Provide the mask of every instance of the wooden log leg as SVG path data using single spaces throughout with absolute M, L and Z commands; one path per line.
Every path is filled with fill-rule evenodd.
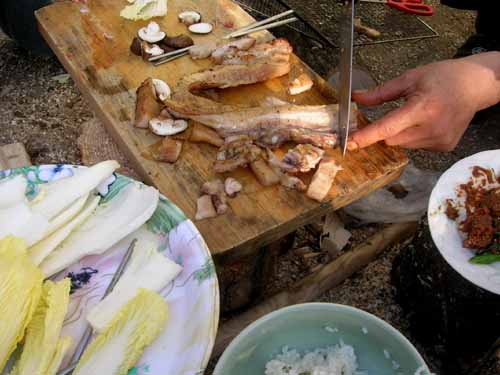
M 253 300 L 259 299 L 266 294 L 266 289 L 272 276 L 276 273 L 276 269 L 278 257 L 291 249 L 295 239 L 295 232 L 292 232 L 281 239 L 267 246 L 260 249 L 259 254 L 259 259 L 256 266 L 254 274 L 254 278 L 255 287 L 253 293 Z
M 248 325 L 259 318 L 277 309 L 294 304 L 308 302 L 318 297 L 328 290 L 339 284 L 344 280 L 365 266 L 378 256 L 388 246 L 411 236 L 416 231 L 417 223 L 408 223 L 394 224 L 386 227 L 381 231 L 370 238 L 366 242 L 343 254 L 330 263 L 321 268 L 318 272 L 312 274 L 296 283 L 290 290 L 281 292 L 249 310 L 228 321 L 222 325 L 217 336 L 212 356 L 216 357 L 220 355 L 235 336 Z
M 264 295 L 270 278 L 275 271 L 276 264 L 278 255 L 284 251 L 291 249 L 295 236 L 294 232 L 269 245 L 259 249 L 255 254 L 224 262 L 219 262 L 216 257 L 216 262 L 221 293 L 221 310 L 223 314 L 228 313 L 232 313 L 246 307 Z

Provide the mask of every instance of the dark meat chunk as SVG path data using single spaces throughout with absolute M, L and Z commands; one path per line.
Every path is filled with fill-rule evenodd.
M 468 235 L 466 240 L 464 240 L 464 246 L 468 248 L 481 249 L 488 247 L 492 243 L 494 234 L 493 219 L 490 213 L 490 210 L 486 208 L 478 208 L 470 215 L 468 217 L 463 227 L 467 229 L 466 231 Z
M 449 199 L 448 198 L 446 202 L 447 204 L 445 213 L 448 218 L 452 220 L 456 220 L 458 218 L 459 214 L 458 210 L 457 209 L 454 205 L 453 200 Z
M 500 187 L 499 187 L 489 191 L 486 199 L 486 203 L 487 207 L 491 210 L 492 215 L 496 217 L 500 217 Z

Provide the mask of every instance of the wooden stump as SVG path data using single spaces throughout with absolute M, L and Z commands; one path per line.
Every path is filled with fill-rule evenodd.
M 494 355 L 490 355 L 488 361 L 478 362 L 500 335 L 500 297 L 476 286 L 463 278 L 449 266 L 433 244 L 427 223 L 421 223 L 417 234 L 407 249 L 401 253 L 395 261 L 393 271 L 393 281 L 397 289 L 398 300 L 409 317 L 411 333 L 421 344 L 427 348 L 429 353 L 438 357 L 444 365 L 443 371 L 440 375 L 464 374 L 499 375 L 500 371 L 485 372 L 471 372 L 470 368 L 479 368 L 484 365 L 477 365 L 473 363 L 484 363 L 485 368 L 498 369 L 499 359 Z M 498 362 L 493 367 L 491 360 Z
M 220 261 L 216 255 L 215 260 L 221 295 L 221 314 L 232 313 L 247 307 L 255 301 L 261 298 L 265 292 L 265 288 L 269 280 L 274 273 L 278 255 L 283 253 L 291 249 L 295 238 L 295 233 L 294 231 L 281 239 L 269 245 L 259 249 L 254 254 L 228 261 Z

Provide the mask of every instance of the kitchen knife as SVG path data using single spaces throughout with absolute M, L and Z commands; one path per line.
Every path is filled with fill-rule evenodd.
M 354 0 L 346 0 L 342 7 L 340 22 L 340 53 L 339 76 L 338 98 L 339 102 L 338 123 L 338 133 L 343 154 L 345 155 L 347 147 L 347 141 L 349 133 L 349 129 L 351 112 L 352 69 L 353 57 L 354 29 L 355 7 Z

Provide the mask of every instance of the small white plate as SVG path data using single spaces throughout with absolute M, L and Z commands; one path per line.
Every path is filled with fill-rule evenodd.
M 487 265 L 478 265 L 470 263 L 469 259 L 475 255 L 473 251 L 463 247 L 464 236 L 459 230 L 456 222 L 448 218 L 445 213 L 447 199 L 457 200 L 457 187 L 461 184 L 466 183 L 470 180 L 473 166 L 493 169 L 497 175 L 500 175 L 500 150 L 492 150 L 478 153 L 457 162 L 441 176 L 431 194 L 428 209 L 428 220 L 430 230 L 434 243 L 450 266 L 472 283 L 495 294 L 500 294 L 500 262 Z

